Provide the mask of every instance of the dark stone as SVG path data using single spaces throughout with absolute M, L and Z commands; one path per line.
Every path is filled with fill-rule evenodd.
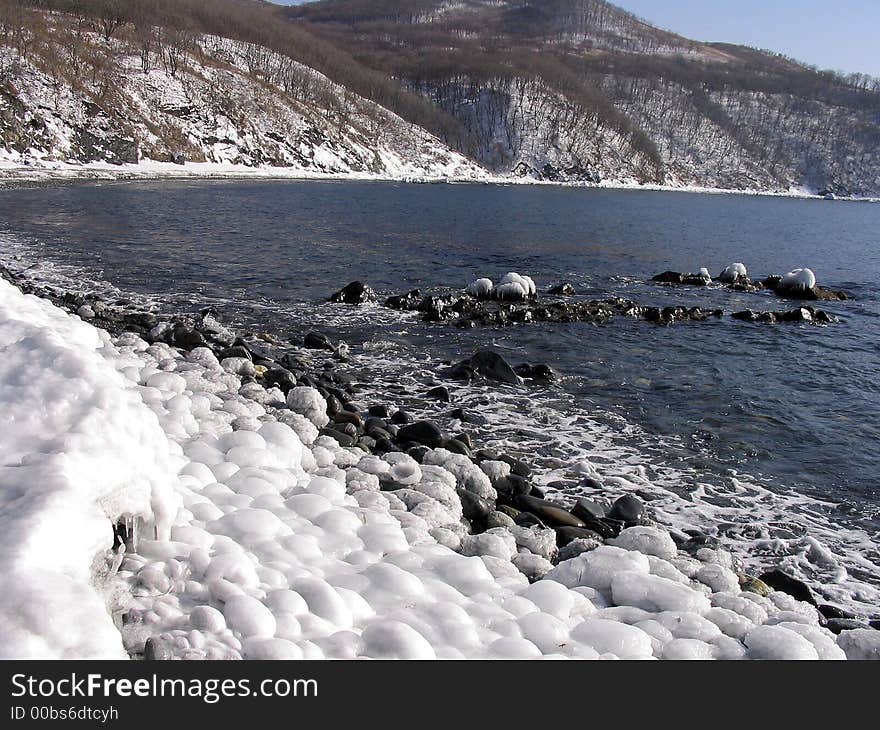
M 176 325 L 172 331 L 171 344 L 183 350 L 191 350 L 199 347 L 203 347 L 207 346 L 207 342 L 202 334 L 190 327 L 183 325 Z
M 218 359 L 222 360 L 226 358 L 244 358 L 249 360 L 253 360 L 251 353 L 247 347 L 239 345 L 229 347 L 222 350 L 217 354 Z
M 561 548 L 578 539 L 586 539 L 595 540 L 599 542 L 603 541 L 602 536 L 596 532 L 590 529 L 568 526 L 555 527 L 557 546 Z
M 330 424 L 329 427 L 335 430 L 345 434 L 355 439 L 358 437 L 358 429 L 353 424 L 349 423 L 335 421 Z
M 388 406 L 381 404 L 377 404 L 369 406 L 368 411 L 369 414 L 377 418 L 385 419 L 389 418 L 391 414 Z
M 524 478 L 514 474 L 511 474 L 500 479 L 493 485 L 501 499 L 513 504 L 517 497 L 530 494 L 532 488 L 531 484 Z
M 481 376 L 491 380 L 518 385 L 522 384 L 522 380 L 516 373 L 511 366 L 501 355 L 488 350 L 476 352 L 470 359 L 461 362 L 454 366 L 451 371 L 452 376 L 461 379 L 470 379 L 477 376 Z
M 394 444 L 390 439 L 382 438 L 377 438 L 376 441 L 375 451 L 381 453 L 386 453 L 393 452 L 398 450 Z
M 375 292 L 367 285 L 359 281 L 355 281 L 350 283 L 332 295 L 329 300 L 335 303 L 358 304 L 375 301 L 376 297 Z
M 621 521 L 627 524 L 637 524 L 647 518 L 647 516 L 643 502 L 638 498 L 632 495 L 624 495 L 615 501 L 607 514 L 610 518 Z
M 430 389 L 426 394 L 428 398 L 442 401 L 447 403 L 451 401 L 449 390 L 444 386 L 437 386 Z
M 514 518 L 514 522 L 519 526 L 528 528 L 535 527 L 546 528 L 547 526 L 541 519 L 531 512 L 525 511 L 520 511 Z
M 423 462 L 425 456 L 430 450 L 427 446 L 420 445 L 409 448 L 406 453 L 414 459 L 420 464 Z
M 123 314 L 122 319 L 125 324 L 134 326 L 149 330 L 155 327 L 159 322 L 158 317 L 154 314 L 147 312 L 133 312 Z M 78 304 L 72 302 L 72 306 L 81 306 L 82 302 Z
M 558 504 L 542 499 L 528 495 L 519 495 L 515 500 L 514 506 L 534 514 L 549 526 L 554 527 L 566 526 L 579 527 L 586 527 L 585 523 L 567 511 Z
M 334 418 L 337 422 L 352 424 L 357 430 L 363 429 L 364 423 L 362 418 L 359 413 L 348 410 L 342 410 L 336 414 Z
M 558 381 L 558 375 L 546 364 L 541 363 L 536 365 L 524 364 L 518 366 L 514 368 L 515 372 L 522 377 L 538 382 L 550 383 Z
M 853 613 L 829 604 L 822 604 L 817 607 L 821 615 L 827 619 L 854 619 L 858 620 L 860 617 Z
M 385 306 L 391 308 L 404 311 L 412 311 L 417 309 L 422 300 L 422 294 L 417 288 L 405 294 L 388 297 L 385 302 Z
M 172 659 L 172 654 L 164 643 L 154 637 L 149 637 L 146 641 L 144 649 L 144 660 L 151 661 L 168 660 Z
M 356 442 L 355 437 L 346 433 L 328 427 L 321 430 L 321 435 L 329 436 L 334 439 L 343 447 L 353 446 Z
M 395 412 L 390 418 L 391 423 L 399 425 L 404 425 L 412 423 L 413 419 L 411 415 L 407 412 L 401 409 Z
M 434 448 L 440 447 L 443 442 L 443 434 L 440 428 L 435 423 L 427 421 L 418 421 L 418 422 L 408 425 L 400 429 L 398 436 L 398 441 L 413 441 L 420 444 Z
M 865 629 L 872 628 L 868 622 L 863 620 L 843 618 L 832 618 L 825 622 L 825 627 L 834 633 L 838 635 L 844 631 L 858 629 Z
M 376 439 L 369 436 L 362 436 L 357 440 L 357 445 L 361 447 L 370 452 L 375 448 L 377 443 Z
M 818 605 L 816 599 L 811 590 L 805 583 L 786 574 L 777 568 L 760 575 L 759 579 L 774 589 L 788 594 L 801 601 L 807 602 L 814 606 Z
M 606 516 L 606 510 L 605 506 L 595 501 L 585 498 L 579 498 L 571 509 L 571 513 L 577 517 L 585 521 L 590 520 L 597 520 Z
M 470 457 L 471 453 L 470 449 L 463 443 L 457 439 L 448 439 L 441 445 L 450 452 L 464 455 Z
M 554 286 L 549 290 L 549 294 L 559 296 L 571 296 L 576 293 L 574 287 L 568 281 Z
M 460 442 L 466 446 L 469 450 L 473 450 L 473 442 L 470 435 L 467 433 L 462 432 L 453 436 L 452 438 Z
M 324 334 L 314 331 L 310 331 L 304 336 L 303 346 L 309 349 L 313 349 L 333 351 L 334 349 L 332 344 L 329 339 Z
M 511 473 L 524 478 L 529 478 L 532 473 L 531 467 L 525 462 L 519 459 L 514 458 L 506 454 L 498 456 L 498 460 L 508 464 L 511 468 Z
M 329 393 L 325 400 L 327 404 L 326 411 L 327 415 L 332 419 L 343 410 L 343 405 L 337 397 Z
M 460 498 L 462 505 L 464 517 L 469 520 L 475 520 L 484 521 L 492 510 L 492 506 L 485 500 L 473 493 L 463 489 L 459 488 L 456 491 Z

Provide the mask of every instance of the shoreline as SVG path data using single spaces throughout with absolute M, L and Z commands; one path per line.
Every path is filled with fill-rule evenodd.
M 0 190 L 43 185 L 112 182 L 193 181 L 240 181 L 245 180 L 314 182 L 390 182 L 415 184 L 491 185 L 502 186 L 536 186 L 578 189 L 662 192 L 707 195 L 730 195 L 843 202 L 880 203 L 880 197 L 839 197 L 829 201 L 815 193 L 805 190 L 776 191 L 752 189 L 732 189 L 687 185 L 640 183 L 634 180 L 610 180 L 597 183 L 552 181 L 493 175 L 487 172 L 484 177 L 396 176 L 354 172 L 340 173 L 324 173 L 292 168 L 252 167 L 206 163 L 189 163 L 182 165 L 149 161 L 145 164 L 131 165 L 114 165 L 107 163 L 91 163 L 83 164 L 55 163 L 51 166 L 16 166 L 0 161 Z
M 161 402 L 169 404 L 183 394 L 173 374 L 215 369 L 219 377 L 229 384 L 234 379 L 239 395 L 231 400 L 238 404 L 230 415 L 239 415 L 226 421 L 232 429 L 222 428 L 219 437 L 235 453 L 241 469 L 255 469 L 251 448 L 256 445 L 258 435 L 254 431 L 264 432 L 266 423 L 288 424 L 302 440 L 303 453 L 311 451 L 314 463 L 311 469 L 312 479 L 329 480 L 342 478 L 349 496 L 361 497 L 359 509 L 375 509 L 380 494 L 390 501 L 391 514 L 403 527 L 410 543 L 418 525 L 434 517 L 434 512 L 419 508 L 430 494 L 459 504 L 473 529 L 455 534 L 447 527 L 436 525 L 430 536 L 455 554 L 479 558 L 485 562 L 497 581 L 510 581 L 514 574 L 509 572 L 512 559 L 516 575 L 529 577 L 524 585 L 541 585 L 545 575 L 554 575 L 565 584 L 567 574 L 562 567 L 594 555 L 610 560 L 619 553 L 607 552 L 614 544 L 623 547 L 626 554 L 663 561 L 669 567 L 659 568 L 658 579 L 678 584 L 703 585 L 707 594 L 731 592 L 735 587 L 730 581 L 736 577 L 742 590 L 752 596 L 746 603 L 757 601 L 765 612 L 779 611 L 796 624 L 801 621 L 812 626 L 814 620 L 827 626 L 828 618 L 822 619 L 816 611 L 816 600 L 812 597 L 812 606 L 792 600 L 792 592 L 807 590 L 800 597 L 812 596 L 807 587 L 799 582 L 774 590 L 755 576 L 736 574 L 729 554 L 706 534 L 686 534 L 669 529 L 648 518 L 649 509 L 633 495 L 622 504 L 592 500 L 569 512 L 558 502 L 554 507 L 543 501 L 543 494 L 529 483 L 530 465 L 515 458 L 504 460 L 503 455 L 484 455 L 480 461 L 478 443 L 454 452 L 456 437 L 438 443 L 434 431 L 421 427 L 425 440 L 434 445 L 421 444 L 400 450 L 366 449 L 359 461 L 352 461 L 351 455 L 362 432 L 375 443 L 379 432 L 363 429 L 371 418 L 380 419 L 387 430 L 389 446 L 399 441 L 400 430 L 412 426 L 413 421 L 397 423 L 385 413 L 364 412 L 362 407 L 352 407 L 357 401 L 357 390 L 349 388 L 344 379 L 338 382 L 332 375 L 336 367 L 328 369 L 320 363 L 321 358 L 333 359 L 338 365 L 346 363 L 347 353 L 315 348 L 312 367 L 306 367 L 280 399 L 266 400 L 267 394 L 283 386 L 284 368 L 270 367 L 282 363 L 294 368 L 308 362 L 308 351 L 301 345 L 290 348 L 298 353 L 290 359 L 273 360 L 248 334 L 229 331 L 218 321 L 203 316 L 198 325 L 186 316 L 164 315 L 158 317 L 139 311 L 108 311 L 98 306 L 100 299 L 70 292 L 57 291 L 48 298 L 54 306 L 70 313 L 73 321 L 79 320 L 72 313 L 77 312 L 96 327 L 103 322 L 116 322 L 118 327 L 111 327 L 104 331 L 116 331 L 112 341 L 118 346 L 134 347 L 132 355 L 142 359 L 149 354 L 154 365 L 147 365 L 138 378 L 146 392 L 164 393 Z M 180 640 L 190 635 L 175 628 L 180 619 L 165 628 L 170 630 L 144 634 L 145 623 L 163 624 L 161 611 L 153 610 L 159 599 L 145 597 L 141 587 L 147 585 L 163 594 L 169 579 L 156 574 L 155 564 L 163 559 L 170 560 L 162 570 L 170 576 L 173 591 L 174 566 L 186 562 L 181 554 L 169 559 L 167 538 L 144 542 L 145 557 L 140 557 L 137 551 L 125 551 L 116 567 L 145 605 L 133 610 L 130 604 L 125 610 L 128 623 L 127 646 L 136 648 L 145 638 L 149 639 L 140 651 L 150 658 L 169 658 L 180 653 Z M 274 644 L 271 650 L 262 644 L 257 648 L 225 634 L 217 634 L 218 650 L 227 653 L 220 658 L 233 658 L 232 654 L 270 652 L 265 658 L 279 658 L 276 654 L 284 649 L 289 659 L 307 655 L 302 648 L 295 650 L 289 646 L 290 638 L 278 640 L 286 644 Z M 605 621 L 622 621 L 626 625 L 625 615 L 651 615 L 637 598 L 625 599 L 619 597 L 599 610 Z M 219 473 L 208 476 L 214 468 L 203 461 L 180 472 L 194 478 L 222 481 Z M 444 473 L 450 475 L 457 486 L 454 492 L 443 492 L 439 485 L 445 483 L 449 489 L 451 482 L 432 482 L 424 485 L 414 475 Z M 200 523 L 171 534 L 172 540 L 180 541 L 185 534 L 199 544 L 206 539 L 201 535 L 211 523 Z M 697 593 L 682 596 L 681 610 L 696 609 L 695 617 L 705 609 Z M 210 586 L 206 586 L 212 599 L 210 605 L 221 606 L 239 593 L 227 588 L 215 595 Z M 254 496 L 249 487 L 237 497 L 248 498 L 226 515 L 234 515 L 238 508 L 253 512 Z M 720 658 L 735 658 L 740 649 L 727 641 L 717 648 Z M 241 408 L 247 402 L 266 412 L 266 419 L 258 420 Z M 516 521 L 508 511 L 513 503 L 523 508 L 528 520 Z M 53 288 L 25 283 L 24 289 L 29 289 L 39 296 L 46 296 Z M 607 599 L 600 589 L 590 587 L 594 609 Z M 866 630 L 847 623 L 851 618 L 836 618 L 842 634 L 852 630 Z M 275 503 L 272 493 L 260 492 L 261 511 Z M 661 600 L 667 611 L 674 610 L 677 598 Z M 627 556 L 618 569 L 629 570 L 634 565 Z M 373 468 L 385 464 L 377 474 L 367 470 L 365 458 Z M 299 583 L 298 593 L 308 595 L 307 583 Z M 520 552 L 509 553 L 509 545 L 514 539 Z M 327 497 L 329 486 L 322 481 L 321 494 Z M 574 538 L 560 547 L 560 535 Z M 609 529 L 615 534 L 601 535 L 594 530 Z M 209 487 L 191 485 L 196 494 Z M 186 643 L 187 651 L 193 655 L 197 648 Z M 673 590 L 667 583 L 657 583 L 663 590 Z M 199 447 L 199 455 L 205 452 L 207 443 Z M 307 489 L 301 496 L 317 496 Z M 725 607 L 735 605 L 719 597 Z M 136 343 L 145 337 L 144 350 Z M 186 549 L 190 563 L 196 558 Z M 173 607 L 179 612 L 184 604 Z M 631 594 L 622 588 L 622 596 Z M 414 448 L 422 457 L 415 458 Z M 699 583 L 701 571 L 705 582 Z M 227 475 L 223 480 L 233 483 Z M 249 452 L 242 451 L 247 443 Z M 295 390 L 295 399 L 289 394 Z M 556 540 L 550 538 L 555 531 Z

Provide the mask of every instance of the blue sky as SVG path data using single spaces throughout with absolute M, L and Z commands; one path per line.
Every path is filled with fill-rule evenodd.
M 697 40 L 734 42 L 777 51 L 822 68 L 867 73 L 880 77 L 880 0 L 617 0 L 616 4 L 657 25 Z
M 739 43 L 780 52 L 821 68 L 867 73 L 880 77 L 880 0 L 616 0 L 616 4 L 659 26 L 696 40 Z M 298 4 L 302 0 L 275 0 L 284 4 Z

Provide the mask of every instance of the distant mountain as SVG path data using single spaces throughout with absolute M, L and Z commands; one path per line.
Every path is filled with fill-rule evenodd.
M 280 6 L 256 0 L 0 0 L 0 161 L 185 159 L 252 166 L 271 165 L 318 172 L 360 172 L 402 177 L 418 175 L 478 178 L 495 175 L 559 181 L 625 181 L 779 191 L 799 188 L 853 195 L 880 195 L 880 82 L 861 76 L 843 77 L 814 69 L 784 57 L 734 45 L 700 43 L 657 28 L 602 0 L 324 0 L 297 6 Z
M 864 77 L 844 78 L 812 69 L 790 59 L 737 45 L 699 43 L 659 29 L 602 0 L 325 0 L 283 10 L 291 20 L 350 54 L 364 66 L 387 73 L 457 120 L 457 129 L 435 128 L 449 143 L 493 171 L 549 179 L 588 179 L 632 177 L 643 181 L 776 190 L 800 187 L 858 194 L 876 194 L 880 187 L 880 83 Z

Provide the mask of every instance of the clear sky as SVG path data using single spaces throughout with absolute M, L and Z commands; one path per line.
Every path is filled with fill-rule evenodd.
M 738 43 L 779 52 L 824 69 L 867 73 L 880 78 L 880 0 L 613 0 L 616 4 L 659 26 L 696 40 Z M 298 4 L 304 0 L 274 0 L 282 4 Z
M 880 0 L 616 0 L 616 4 L 659 26 L 696 40 L 733 42 L 776 51 L 822 68 L 865 73 L 880 77 Z

